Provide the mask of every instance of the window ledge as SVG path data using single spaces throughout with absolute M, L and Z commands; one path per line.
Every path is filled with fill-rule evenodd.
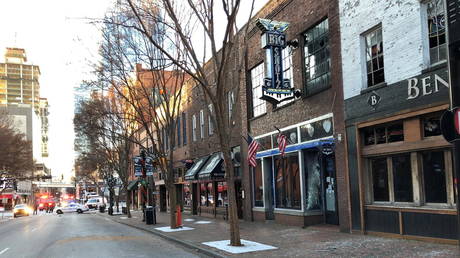
M 382 82 L 382 83 L 377 84 L 367 88 L 363 89 L 362 89 L 360 94 L 364 94 L 378 89 L 383 88 L 387 86 L 387 83 L 386 82 Z
M 446 60 L 433 64 L 429 65 L 429 67 L 426 67 L 428 68 L 422 70 L 422 74 L 427 73 L 443 68 L 447 68 L 447 60 Z
M 253 117 L 248 119 L 249 121 L 253 121 L 258 119 L 262 117 L 267 115 L 267 112 L 266 112 L 263 114 L 259 115 L 255 117 Z
M 424 212 L 428 213 L 451 214 L 456 214 L 457 211 L 455 205 L 453 207 L 447 204 L 443 204 L 431 205 L 430 204 L 421 206 L 415 206 L 415 204 L 402 203 L 398 204 L 397 202 L 396 204 L 390 203 L 386 204 L 382 204 L 378 203 L 380 204 L 373 204 L 365 205 L 365 208 L 371 210 L 391 210 L 396 211 L 405 210 L 408 212 Z
M 304 212 L 300 210 L 289 209 L 279 208 L 275 208 L 274 211 L 275 214 L 281 214 L 297 216 L 304 216 Z

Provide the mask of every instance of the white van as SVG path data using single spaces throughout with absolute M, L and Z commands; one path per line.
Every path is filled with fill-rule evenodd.
M 104 203 L 102 197 L 98 197 L 100 196 L 93 198 L 89 199 L 86 203 L 86 206 L 91 209 L 91 208 L 95 208 L 96 209 L 100 207 L 98 206 L 104 205 Z M 105 202 L 105 199 L 104 200 Z

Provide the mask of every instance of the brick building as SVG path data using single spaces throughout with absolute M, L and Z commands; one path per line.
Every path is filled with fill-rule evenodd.
M 454 194 L 452 150 L 451 145 L 442 138 L 440 128 L 440 116 L 449 106 L 446 52 L 445 18 L 443 1 L 436 0 L 374 1 L 340 0 L 341 35 L 343 78 L 348 159 L 348 164 L 351 192 L 352 230 L 361 232 L 410 238 L 443 240 L 452 242 L 457 236 L 456 210 Z
M 245 171 L 248 179 L 247 189 L 252 195 L 250 199 L 254 220 L 273 220 L 280 223 L 303 226 L 324 223 L 340 225 L 342 231 L 348 231 L 350 227 L 344 138 L 343 95 L 341 64 L 339 11 L 337 1 L 288 0 L 282 1 L 272 0 L 254 17 L 291 23 L 286 33 L 289 44 L 283 51 L 284 77 L 290 79 L 294 88 L 300 90 L 302 96 L 276 105 L 260 100 L 261 88 L 266 73 L 265 52 L 261 47 L 261 32 L 251 24 L 249 39 L 249 69 L 247 73 L 247 86 L 242 99 L 243 107 L 242 119 L 249 122 L 243 124 L 243 131 L 247 131 L 262 145 L 257 154 L 257 168 Z M 276 128 L 289 138 L 285 157 L 281 156 L 278 150 L 277 139 L 278 132 Z M 243 153 L 247 151 L 245 147 Z

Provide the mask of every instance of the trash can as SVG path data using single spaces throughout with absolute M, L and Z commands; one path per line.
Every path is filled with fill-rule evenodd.
M 111 215 L 113 215 L 113 207 L 111 207 L 109 206 L 108 210 L 108 214 Z
M 105 207 L 106 206 L 103 205 L 99 206 L 99 211 L 100 213 L 104 213 L 105 211 Z
M 127 207 L 122 207 L 122 212 L 123 214 L 127 214 Z
M 150 225 L 155 224 L 156 224 L 155 208 L 152 206 L 147 206 L 145 210 L 145 217 L 146 224 Z

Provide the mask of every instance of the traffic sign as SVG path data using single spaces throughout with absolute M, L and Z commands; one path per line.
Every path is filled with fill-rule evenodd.
M 460 140 L 460 108 L 456 108 L 454 109 L 445 111 L 441 118 L 441 130 L 442 134 L 446 140 L 446 141 L 451 142 L 453 142 L 457 140 Z

